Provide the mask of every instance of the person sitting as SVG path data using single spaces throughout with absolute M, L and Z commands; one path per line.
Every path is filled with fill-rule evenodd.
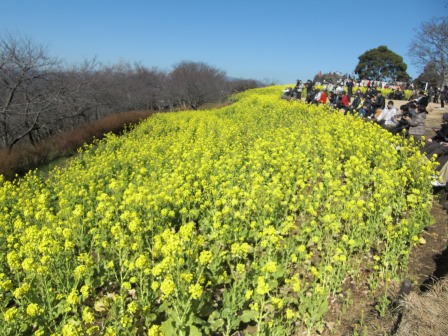
M 364 118 L 366 118 L 367 113 L 370 108 L 370 103 L 367 97 L 363 97 L 362 101 L 361 99 L 360 107 L 358 110 L 358 116 Z
M 394 99 L 397 100 L 404 100 L 405 96 L 404 98 L 404 92 L 398 87 L 395 91 L 395 95 Z
M 374 95 L 374 91 L 372 87 L 369 85 L 367 85 L 367 88 L 365 93 L 367 97 L 367 95 L 372 95 L 372 96 Z
M 385 107 L 385 99 L 382 95 L 381 91 L 377 90 L 379 91 L 376 91 L 376 95 L 374 98 L 372 102 L 372 107 L 374 111 L 374 115 L 376 119 L 377 118 Z
M 433 186 L 438 187 L 445 186 L 447 182 L 448 178 L 448 113 L 444 113 L 442 117 L 442 123 L 439 129 L 435 129 L 436 134 L 432 138 L 428 138 L 425 143 L 421 150 L 426 155 L 429 160 L 435 157 L 435 159 L 439 164 L 436 168 L 440 175 L 438 179 L 431 182 Z
M 390 99 L 395 99 L 395 89 L 392 88 L 390 93 L 388 94 L 387 98 Z
M 315 98 L 315 101 L 317 105 L 322 104 L 326 104 L 327 102 L 327 95 L 326 90 L 323 90 L 318 93 Z
M 404 117 L 408 116 L 412 116 L 412 115 L 409 108 L 409 104 L 405 104 L 400 106 L 400 113 L 398 113 L 392 118 L 392 122 L 396 125 L 387 129 L 393 134 L 400 134 L 407 133 L 409 126 Z
M 410 101 L 412 101 L 418 98 L 418 95 L 416 90 L 414 90 L 416 89 L 412 90 L 409 100 Z
M 421 140 L 421 137 L 424 136 L 425 132 L 425 126 L 427 113 L 426 108 L 424 105 L 418 105 L 416 111 L 416 115 L 415 117 L 411 116 L 405 116 L 401 118 L 409 124 L 408 135 L 412 137 L 413 137 L 416 142 Z
M 442 117 L 442 121 L 441 128 L 435 129 L 435 135 L 431 138 L 426 139 L 423 147 L 422 148 L 422 152 L 424 152 L 429 159 L 434 155 L 436 155 L 438 159 L 440 156 L 448 154 L 448 113 L 444 113 Z
M 429 103 L 429 99 L 427 95 L 426 95 L 424 91 L 419 91 L 419 96 L 413 102 L 417 105 L 421 105 L 427 107 Z
M 281 99 L 290 100 L 292 97 L 292 88 L 290 87 L 288 87 L 281 91 L 284 93 L 282 94 Z
M 448 144 L 448 113 L 444 113 L 442 117 L 442 123 L 440 127 L 441 128 L 435 129 L 435 133 L 437 133 L 431 139 L 431 141 L 443 142 Z
M 332 90 L 330 90 L 328 96 L 329 104 L 334 107 L 335 105 L 336 107 L 336 101 L 337 97 L 334 91 Z
M 417 106 L 416 104 L 411 102 L 411 103 L 408 104 L 409 108 L 409 114 L 411 117 L 412 118 L 416 117 L 417 113 L 416 110 Z
M 361 92 L 359 90 L 359 93 L 357 92 L 352 102 L 345 111 L 345 116 L 349 111 L 352 116 L 355 112 L 359 110 L 362 106 Z
M 344 109 L 344 111 L 346 111 L 350 103 L 349 104 L 349 100 L 345 90 L 342 90 L 340 96 L 339 100 L 336 107 L 338 109 Z
M 378 123 L 386 128 L 390 128 L 395 126 L 394 118 L 397 113 L 397 109 L 394 106 L 394 102 L 390 100 L 391 101 L 388 101 L 387 107 L 383 109 L 381 113 L 375 119 Z
M 364 118 L 371 118 L 371 116 L 373 113 L 373 105 L 374 99 L 373 95 L 369 94 L 367 94 L 364 100 L 363 105 L 363 110 L 365 111 Z

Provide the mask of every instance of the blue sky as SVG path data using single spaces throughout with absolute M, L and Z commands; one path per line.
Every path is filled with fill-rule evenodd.
M 0 34 L 24 35 L 47 47 L 50 55 L 60 58 L 70 65 L 95 57 L 103 64 L 110 65 L 123 61 L 138 62 L 145 66 L 170 71 L 175 64 L 181 61 L 203 62 L 222 70 L 232 77 L 274 81 L 280 84 L 293 83 L 297 79 L 312 79 L 317 72 L 340 71 L 344 73 L 352 73 L 358 62 L 358 56 L 370 49 L 383 45 L 403 57 L 411 77 L 416 77 L 421 72 L 412 63 L 407 53 L 409 44 L 421 22 L 437 17 L 448 15 L 448 0 L 383 0 L 307 1 L 223 0 L 157 1 L 130 0 L 126 1 L 102 0 L 0 0 Z

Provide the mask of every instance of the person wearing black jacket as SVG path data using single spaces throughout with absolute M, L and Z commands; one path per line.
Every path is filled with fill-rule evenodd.
M 429 99 L 427 95 L 422 91 L 419 92 L 419 96 L 414 102 L 418 105 L 422 105 L 426 107 L 427 107 L 429 103 Z
M 353 91 L 354 84 L 352 79 L 349 79 L 347 83 L 346 82 L 347 89 L 347 93 L 349 101 L 351 100 L 351 98 Z
M 448 153 L 448 113 L 444 113 L 442 117 L 442 123 L 440 128 L 435 130 L 435 136 L 426 140 L 425 144 L 422 148 L 422 150 L 429 159 L 435 154 L 439 157 Z M 447 158 L 448 160 L 448 155 Z
M 380 111 L 379 114 L 385 107 L 385 99 L 382 95 L 380 90 L 376 91 L 376 95 L 372 103 L 372 107 L 375 114 L 376 115 L 378 111 Z
M 440 172 L 444 166 L 448 163 L 448 113 L 444 113 L 442 117 L 442 123 L 440 128 L 435 131 L 436 135 L 426 140 L 424 146 L 420 150 L 425 153 L 428 159 L 430 159 L 436 155 L 436 160 L 439 164 L 435 169 Z M 435 186 L 442 186 L 446 185 L 446 182 L 440 183 L 440 181 L 434 181 L 431 183 Z
M 354 98 L 352 102 L 351 101 L 351 105 L 347 107 L 344 114 L 347 114 L 349 111 L 350 113 L 351 114 L 355 114 L 353 113 L 363 106 L 360 106 L 361 102 L 361 93 L 357 93 Z

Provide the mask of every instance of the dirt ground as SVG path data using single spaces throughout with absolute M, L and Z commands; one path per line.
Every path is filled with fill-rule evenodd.
M 448 277 L 448 220 L 446 196 L 443 189 L 435 189 L 433 206 L 431 212 L 435 222 L 432 226 L 426 228 L 422 235 L 427 244 L 416 246 L 411 253 L 407 275 L 412 284 L 412 293 L 425 293 L 440 277 Z M 391 303 L 385 317 L 379 317 L 371 302 L 367 300 L 365 293 L 368 288 L 360 288 L 353 292 L 352 300 L 357 309 L 345 319 L 346 325 L 335 334 L 344 335 L 392 335 L 397 331 L 401 317 L 397 309 L 398 301 L 398 294 L 401 284 L 393 284 L 388 292 L 388 297 Z M 431 138 L 434 134 L 434 129 L 440 126 L 443 113 L 448 113 L 448 108 L 441 109 L 439 104 L 430 103 L 427 108 L 428 113 L 426 121 L 426 136 Z M 394 105 L 398 108 L 408 101 L 394 101 Z M 361 310 L 362 314 L 359 316 Z

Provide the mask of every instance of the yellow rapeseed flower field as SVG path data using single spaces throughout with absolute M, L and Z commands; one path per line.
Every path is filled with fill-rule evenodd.
M 342 292 L 344 280 L 361 281 L 360 274 L 369 274 L 368 280 L 373 296 L 377 287 L 399 279 L 406 266 L 409 254 L 423 228 L 431 223 L 430 210 L 432 198 L 430 180 L 434 166 L 413 144 L 357 117 L 342 115 L 324 106 L 319 107 L 279 99 L 279 86 L 239 93 L 232 105 L 216 110 L 157 114 L 120 137 L 109 135 L 103 140 L 86 147 L 62 169 L 56 168 L 45 181 L 34 172 L 12 182 L 0 178 L 0 335 L 230 335 L 250 324 L 256 326 L 257 335 L 291 335 L 299 331 L 313 332 L 323 329 L 330 299 Z

